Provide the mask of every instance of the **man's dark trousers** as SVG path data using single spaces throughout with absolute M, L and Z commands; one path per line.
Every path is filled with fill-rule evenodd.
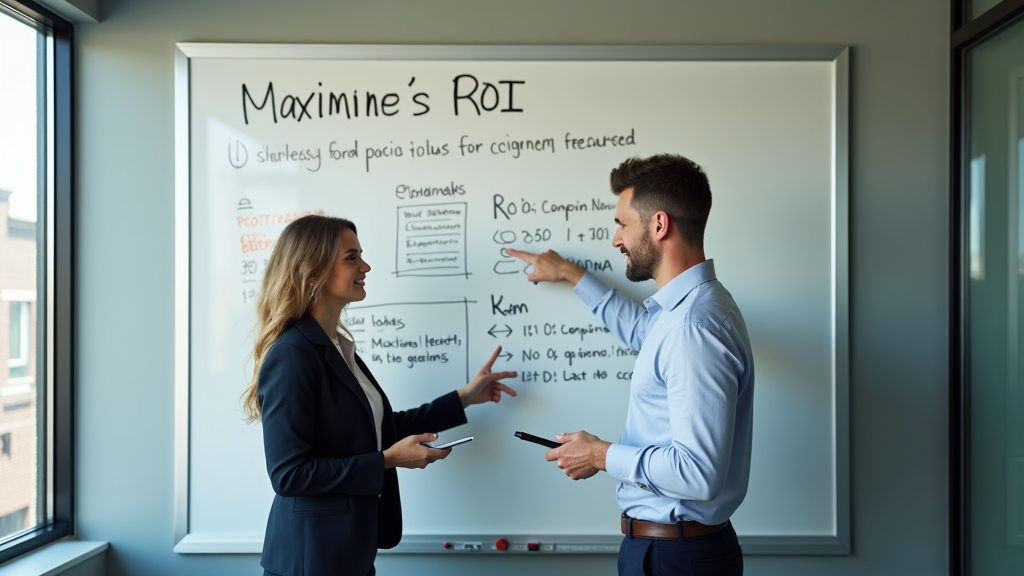
M 731 523 L 720 531 L 700 536 L 675 540 L 662 540 L 625 536 L 621 545 L 618 560 L 618 575 L 626 576 L 742 576 L 743 570 L 742 552 L 734 529 Z

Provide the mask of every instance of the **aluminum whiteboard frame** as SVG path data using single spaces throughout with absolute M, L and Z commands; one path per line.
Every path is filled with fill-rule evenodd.
M 849 352 L 849 46 L 614 46 L 598 45 L 552 46 L 261 44 L 176 43 L 175 56 L 175 277 L 174 380 L 175 384 L 174 447 L 174 551 L 180 553 L 261 553 L 263 540 L 195 535 L 189 533 L 190 359 L 190 130 L 190 60 L 195 59 L 269 59 L 487 61 L 829 61 L 833 66 L 831 209 L 833 346 L 834 472 L 835 523 L 833 534 L 808 536 L 739 536 L 746 555 L 843 555 L 851 553 L 850 501 Z M 476 551 L 447 551 L 440 545 L 446 540 L 492 542 L 501 536 L 513 541 L 542 541 L 581 545 L 574 549 L 552 552 L 523 552 L 527 554 L 593 554 L 616 553 L 622 536 L 479 535 L 406 536 L 396 548 L 381 553 L 440 553 L 449 555 L 515 554 L 519 552 L 497 552 L 492 546 Z

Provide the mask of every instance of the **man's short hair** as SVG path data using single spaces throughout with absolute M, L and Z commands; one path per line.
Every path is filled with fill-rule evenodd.
M 683 156 L 671 154 L 660 154 L 646 158 L 630 157 L 612 171 L 610 179 L 612 191 L 617 195 L 629 188 L 634 188 L 630 206 L 639 213 L 642 222 L 646 224 L 657 211 L 665 211 L 679 231 L 684 242 L 689 246 L 703 248 L 703 237 L 712 201 L 708 178 L 700 166 Z

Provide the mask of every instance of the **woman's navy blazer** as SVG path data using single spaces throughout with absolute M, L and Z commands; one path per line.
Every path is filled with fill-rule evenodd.
M 268 352 L 260 370 L 258 386 L 267 469 L 275 495 L 268 520 L 261 565 L 269 572 L 283 576 L 372 575 L 377 548 L 393 548 L 401 539 L 402 525 L 397 470 L 384 468 L 383 452 L 379 450 L 370 406 L 356 378 L 319 324 L 307 313 L 287 328 Z M 458 394 L 454 391 L 418 408 L 395 413 L 383 391 L 362 362 L 356 357 L 359 367 L 381 394 L 384 406 L 381 440 L 383 450 L 408 435 L 445 430 L 467 422 Z

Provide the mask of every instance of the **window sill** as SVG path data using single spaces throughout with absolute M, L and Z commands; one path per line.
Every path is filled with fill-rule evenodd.
M 12 380 L 5 386 L 0 387 L 0 397 L 4 397 L 19 396 L 33 393 L 33 389 L 32 382 L 26 383 L 16 383 Z
M 106 551 L 109 543 L 66 540 L 53 543 L 0 566 L 5 576 L 55 576 L 70 569 L 78 564 Z

